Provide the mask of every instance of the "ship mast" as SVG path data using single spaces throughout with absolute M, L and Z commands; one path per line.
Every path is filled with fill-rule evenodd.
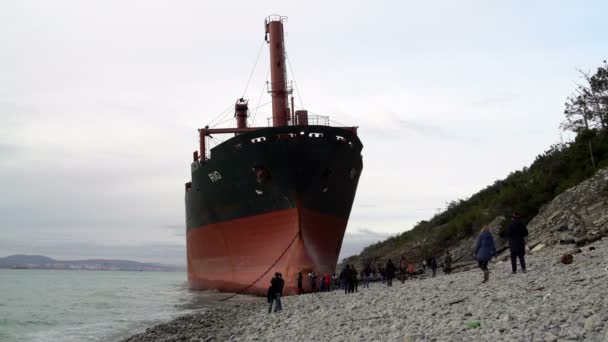
M 276 15 L 268 17 L 265 21 L 266 37 L 266 41 L 269 45 L 270 52 L 271 74 L 271 82 L 269 88 L 272 98 L 273 126 L 277 127 L 289 125 L 290 112 L 288 102 L 288 96 L 291 92 L 287 86 L 287 81 L 285 63 L 285 53 L 284 40 L 283 21 L 287 18 Z
M 280 127 L 292 125 L 305 126 L 309 125 L 307 110 L 293 110 L 294 105 L 292 97 L 291 112 L 289 107 L 288 96 L 292 93 L 292 89 L 287 83 L 286 67 L 285 63 L 286 59 L 284 40 L 283 22 L 287 17 L 276 15 L 272 15 L 265 19 L 265 39 L 269 46 L 270 51 L 271 75 L 271 82 L 268 88 L 272 97 L 273 127 Z M 236 128 L 209 128 L 209 125 L 199 129 L 199 151 L 193 151 L 193 162 L 199 162 L 204 163 L 209 157 L 206 152 L 206 137 L 212 134 L 241 134 L 264 129 L 267 127 L 250 127 L 247 125 L 248 111 L 248 101 L 240 97 L 235 104 L 235 108 Z M 356 135 L 357 127 L 342 127 L 342 129 L 351 131 Z

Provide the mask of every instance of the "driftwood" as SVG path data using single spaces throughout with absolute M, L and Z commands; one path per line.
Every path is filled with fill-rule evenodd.
M 463 298 L 446 303 L 449 305 L 453 305 L 464 301 L 468 299 L 468 297 L 465 297 Z
M 538 287 L 538 288 L 527 289 L 528 292 L 537 291 L 542 291 L 546 288 L 542 287 Z
M 383 315 L 381 316 L 375 316 L 363 318 L 354 318 L 350 320 L 352 321 L 361 321 L 377 319 L 387 318 L 389 316 L 387 315 Z

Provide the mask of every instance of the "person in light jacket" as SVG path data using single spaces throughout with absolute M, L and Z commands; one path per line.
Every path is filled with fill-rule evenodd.
M 484 274 L 483 284 L 489 280 L 489 273 L 488 264 L 492 257 L 496 256 L 496 250 L 494 240 L 489 230 L 489 226 L 485 225 L 481 230 L 480 234 L 477 240 L 475 250 L 475 257 L 477 260 L 480 267 Z

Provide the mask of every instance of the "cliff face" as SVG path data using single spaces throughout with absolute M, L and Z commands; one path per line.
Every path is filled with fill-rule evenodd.
M 608 168 L 601 169 L 591 178 L 565 191 L 548 204 L 542 207 L 539 212 L 528 224 L 530 235 L 529 240 L 531 244 L 540 243 L 551 245 L 558 243 L 573 243 L 582 244 L 596 240 L 602 236 L 608 236 Z

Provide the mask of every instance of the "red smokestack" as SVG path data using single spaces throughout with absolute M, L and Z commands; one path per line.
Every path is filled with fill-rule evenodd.
M 284 39 L 283 28 L 283 20 L 286 17 L 276 16 L 271 16 L 266 19 L 266 41 L 268 42 L 270 51 L 271 77 L 270 91 L 272 98 L 273 120 L 273 127 L 288 125 L 289 114 L 287 81 L 286 76 Z

